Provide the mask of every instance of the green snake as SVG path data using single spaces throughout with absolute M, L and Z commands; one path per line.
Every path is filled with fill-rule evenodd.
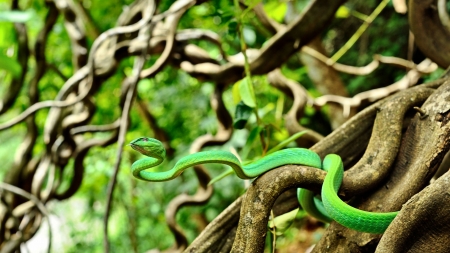
M 139 179 L 147 181 L 166 181 L 171 180 L 177 177 L 188 168 L 199 164 L 216 163 L 224 164 L 230 166 L 235 172 L 237 176 L 243 179 L 249 179 L 254 178 L 274 168 L 290 164 L 303 165 L 325 170 L 327 173 L 322 188 L 321 201 L 314 197 L 314 193 L 308 190 L 302 189 L 298 189 L 298 198 L 302 208 L 317 219 L 327 222 L 334 220 L 344 226 L 359 231 L 371 233 L 383 233 L 397 214 L 399 212 L 378 213 L 363 211 L 350 206 L 339 198 L 337 193 L 342 182 L 344 170 L 341 158 L 337 155 L 331 154 L 326 156 L 323 162 L 323 167 L 320 157 L 314 152 L 310 150 L 302 148 L 292 148 L 280 150 L 270 154 L 254 162 L 243 166 L 235 155 L 229 152 L 216 150 L 194 153 L 180 159 L 171 170 L 160 172 L 152 172 L 147 170 L 162 163 L 165 157 L 165 150 L 163 144 L 159 141 L 153 138 L 141 137 L 130 142 L 131 147 L 147 157 L 138 160 L 132 164 L 131 169 L 133 176 Z

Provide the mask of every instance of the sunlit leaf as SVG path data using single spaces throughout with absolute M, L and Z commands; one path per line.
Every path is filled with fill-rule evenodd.
M 296 217 L 299 210 L 298 208 L 282 215 L 276 217 L 268 223 L 269 228 L 273 231 L 275 227 L 275 234 L 279 236 L 280 235 L 284 234 L 289 228 L 292 224 Z
M 234 104 L 237 104 L 242 100 L 240 95 L 239 84 L 241 82 L 238 82 L 234 84 L 232 88 L 232 95 Z
M 33 17 L 34 13 L 31 11 L 18 11 L 12 10 L 14 11 L 0 11 L 0 21 L 14 22 L 19 23 L 23 23 L 29 20 Z
M 271 2 L 264 5 L 264 9 L 269 17 L 270 17 L 278 22 L 282 22 L 286 14 L 287 10 L 287 3 L 285 2 Z
M 1 53 L 0 54 L 0 69 L 3 69 L 9 72 L 15 77 L 16 77 L 20 76 L 22 69 L 20 64 L 15 60 Z
M 253 45 L 255 43 L 256 39 L 256 34 L 254 30 L 248 27 L 244 27 L 243 32 L 244 37 L 245 41 L 248 45 Z
M 254 92 L 252 84 L 249 79 L 250 78 L 246 77 L 239 83 L 239 89 L 242 100 L 246 105 L 252 108 L 255 108 L 256 106 L 256 101 Z
M 348 8 L 345 6 L 340 6 L 336 13 L 335 12 L 335 17 L 338 18 L 348 18 L 350 16 L 350 12 L 349 8 Z

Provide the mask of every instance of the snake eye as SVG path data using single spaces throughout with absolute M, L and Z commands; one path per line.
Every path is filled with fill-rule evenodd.
M 144 138 L 143 136 L 142 141 L 146 142 L 150 140 L 149 139 L 145 137 Z

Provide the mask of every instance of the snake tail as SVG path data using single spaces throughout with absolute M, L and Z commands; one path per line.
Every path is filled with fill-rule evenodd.
M 329 216 L 337 222 L 348 228 L 363 232 L 379 234 L 383 233 L 399 212 L 378 213 L 359 210 L 349 205 L 340 199 L 337 194 L 342 182 L 344 172 L 341 158 L 337 155 L 331 154 L 326 156 L 323 162 L 323 168 L 328 172 L 322 187 L 322 200 L 325 208 Z

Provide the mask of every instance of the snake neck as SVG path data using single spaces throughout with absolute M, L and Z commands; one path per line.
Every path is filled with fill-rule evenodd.
M 142 179 L 140 175 L 140 172 L 147 169 L 155 167 L 161 164 L 164 160 L 162 157 L 145 157 L 147 158 L 143 158 L 136 161 L 132 164 L 131 168 L 133 176 L 137 177 Z

